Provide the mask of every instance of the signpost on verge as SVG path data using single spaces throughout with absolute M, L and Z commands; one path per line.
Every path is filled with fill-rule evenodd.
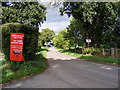
M 86 42 L 87 44 L 88 42 L 88 48 L 90 43 L 91 43 L 91 39 L 88 39 L 87 37 Z
M 10 60 L 13 61 L 24 61 L 23 52 L 23 46 L 24 34 L 22 33 L 11 33 L 10 36 Z

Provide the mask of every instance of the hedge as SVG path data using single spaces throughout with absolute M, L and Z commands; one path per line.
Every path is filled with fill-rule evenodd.
M 5 55 L 5 59 L 8 60 L 9 60 L 10 56 L 10 33 L 23 33 L 25 34 L 24 38 L 23 47 L 23 55 L 26 61 L 27 60 L 32 60 L 34 58 L 36 51 L 37 53 L 38 39 L 38 27 L 36 27 L 25 25 L 18 23 L 9 23 L 2 25 L 2 30 L 1 28 L 2 32 L 2 50 Z
M 97 55 L 101 53 L 102 52 L 100 48 L 88 47 L 90 48 L 82 48 L 82 54 L 88 54 Z

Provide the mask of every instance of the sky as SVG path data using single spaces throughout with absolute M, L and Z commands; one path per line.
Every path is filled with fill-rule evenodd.
M 69 19 L 67 15 L 65 15 L 61 16 L 58 8 L 55 8 L 51 6 L 47 6 L 47 13 L 46 18 L 47 16 L 46 20 L 41 26 L 39 30 L 40 31 L 42 30 L 40 29 L 50 28 L 48 29 L 55 30 L 53 31 L 57 34 L 60 30 L 62 30 L 67 27 L 70 23 L 70 17 Z M 42 3 L 46 5 L 47 1 L 46 3 Z

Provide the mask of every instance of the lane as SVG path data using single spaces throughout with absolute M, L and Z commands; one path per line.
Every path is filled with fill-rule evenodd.
M 118 67 L 114 66 L 107 65 L 95 63 L 87 61 L 63 54 L 59 52 L 54 48 L 50 48 L 47 54 L 48 64 L 49 62 L 49 68 L 43 73 L 39 75 L 34 76 L 27 79 L 23 80 L 16 81 L 10 84 L 5 86 L 5 88 L 117 88 L 118 86 Z

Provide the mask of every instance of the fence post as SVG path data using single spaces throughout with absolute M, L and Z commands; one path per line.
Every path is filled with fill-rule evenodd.
M 111 48 L 111 56 L 114 58 L 115 51 L 114 48 Z
M 105 55 L 105 49 L 103 47 L 102 52 L 102 54 Z
M 116 58 L 118 58 L 118 50 L 119 49 L 115 48 L 116 56 L 115 54 Z

